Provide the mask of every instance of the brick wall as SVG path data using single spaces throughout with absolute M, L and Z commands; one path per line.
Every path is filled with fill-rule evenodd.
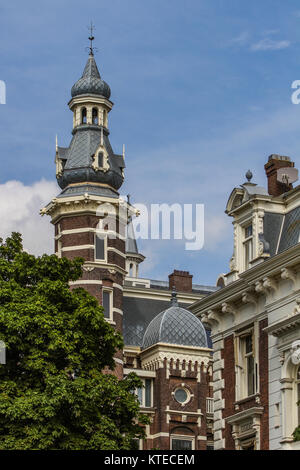
M 106 262 L 103 262 L 83 270 L 81 279 L 76 282 L 71 288 L 81 287 L 87 290 L 93 296 L 97 299 L 100 305 L 102 304 L 102 290 L 104 286 L 109 287 L 113 289 L 113 308 L 123 311 L 123 291 L 119 286 L 123 286 L 123 274 L 117 271 L 111 271 L 105 267 Z M 61 218 L 55 225 L 55 231 L 56 235 L 66 230 L 81 229 L 90 229 L 94 230 L 97 226 L 99 221 L 99 217 L 89 214 L 84 215 L 75 215 Z M 79 247 L 82 245 L 94 245 L 94 232 L 85 231 L 80 233 L 61 234 L 60 240 L 62 248 L 70 247 Z M 94 248 L 83 248 L 74 250 L 66 251 L 62 250 L 62 256 L 72 260 L 77 257 L 81 257 L 86 261 L 95 261 L 95 257 Z M 108 250 L 107 255 L 107 262 L 125 269 L 125 258 L 118 253 Z M 118 238 L 112 239 L 108 238 L 106 246 L 114 248 L 125 254 L 125 241 Z M 116 330 L 122 333 L 122 314 L 117 311 L 113 311 L 113 323 Z M 114 372 L 120 379 L 123 377 L 123 367 L 121 363 L 117 362 Z M 123 351 L 118 351 L 114 356 L 122 362 L 123 356 Z M 111 371 L 106 370 L 105 373 L 111 373 Z M 55 245 L 57 251 L 57 240 Z M 60 230 L 58 228 L 59 224 Z
M 185 271 L 174 270 L 172 274 L 169 275 L 169 289 L 172 290 L 174 286 L 176 290 L 177 291 L 188 292 L 192 292 L 192 279 L 193 277 L 189 272 Z
M 235 368 L 234 345 L 234 335 L 229 336 L 224 339 L 224 348 L 221 356 L 224 360 L 223 378 L 224 382 L 223 398 L 225 399 L 225 408 L 223 411 L 223 419 L 253 407 L 261 406 L 264 408 L 260 423 L 260 433 L 261 440 L 260 444 L 261 450 L 269 450 L 269 439 L 268 386 L 268 334 L 262 330 L 267 326 L 267 319 L 259 321 L 259 339 L 258 337 L 259 349 L 258 363 L 259 369 L 259 394 L 239 401 L 237 410 L 235 407 Z M 225 430 L 222 432 L 225 439 L 225 449 L 230 450 L 235 449 L 235 444 L 232 435 L 232 426 L 225 422 Z
M 223 419 L 236 413 L 234 406 L 235 398 L 235 369 L 234 346 L 234 336 L 232 335 L 224 338 L 224 348 L 221 356 L 224 361 L 224 365 L 223 374 L 224 384 L 223 397 L 225 400 L 225 408 L 223 412 Z M 232 436 L 231 427 L 232 426 L 225 422 L 225 429 L 223 432 L 223 438 L 225 438 L 225 448 L 228 450 L 235 450 L 235 445 L 234 440 Z
M 268 334 L 262 330 L 268 326 L 268 320 L 264 319 L 259 322 L 259 372 L 260 394 L 261 404 L 264 408 L 263 414 L 261 418 L 261 450 L 269 450 L 269 406 L 268 383 L 269 379 L 268 368 Z
M 173 434 L 189 436 L 195 438 L 195 450 L 205 450 L 207 445 L 206 440 L 207 433 L 206 410 L 206 398 L 209 394 L 209 388 L 206 370 L 201 366 L 196 364 L 196 370 L 192 370 L 192 364 L 188 362 L 179 365 L 179 362 L 174 362 L 170 368 L 169 379 L 166 373 L 167 364 L 165 360 L 164 367 L 157 370 L 154 382 L 154 406 L 155 412 L 150 429 L 151 435 L 162 433 L 167 433 L 170 437 L 164 436 L 160 436 L 153 439 L 147 439 L 144 449 L 156 448 L 166 450 L 171 448 L 171 441 L 170 436 Z M 183 406 L 177 402 L 172 394 L 182 383 L 186 387 L 193 396 L 189 402 Z M 201 427 L 198 426 L 198 421 L 197 410 L 201 408 Z M 201 368 L 201 381 L 197 382 L 198 368 Z M 167 422 L 167 407 L 169 407 L 169 422 Z M 185 377 L 182 376 L 182 370 L 185 370 Z M 197 438 L 201 435 L 201 439 Z
M 271 195 L 276 197 L 292 189 L 292 185 L 287 185 L 277 181 L 277 170 L 281 168 L 294 167 L 294 162 L 291 161 L 289 157 L 286 157 L 274 154 L 269 157 L 268 161 L 265 165 L 265 170 L 268 180 L 268 193 Z

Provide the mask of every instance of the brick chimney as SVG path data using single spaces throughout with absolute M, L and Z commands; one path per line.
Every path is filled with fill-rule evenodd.
M 172 274 L 169 275 L 169 289 L 172 290 L 174 286 L 176 290 L 177 291 L 188 292 L 192 292 L 192 281 L 193 275 L 191 275 L 188 271 L 184 271 L 174 270 Z
M 288 185 L 277 181 L 277 170 L 281 168 L 294 167 L 295 164 L 291 160 L 288 156 L 283 156 L 275 154 L 269 155 L 268 162 L 264 165 L 265 170 L 268 180 L 268 193 L 274 197 L 279 196 L 284 193 L 292 189 L 292 184 Z

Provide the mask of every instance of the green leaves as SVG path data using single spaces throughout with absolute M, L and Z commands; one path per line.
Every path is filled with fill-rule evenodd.
M 142 384 L 134 374 L 119 382 L 115 376 L 100 372 L 106 367 L 114 369 L 114 354 L 123 347 L 122 337 L 104 320 L 102 308 L 92 296 L 82 289 L 70 290 L 68 282 L 80 278 L 83 261 L 79 259 L 71 261 L 47 255 L 37 258 L 22 251 L 22 243 L 20 234 L 13 233 L 5 242 L 0 242 L 0 339 L 6 343 L 7 363 L 0 366 L 0 449 L 131 449 L 133 438 L 143 436 L 143 430 L 136 422 L 144 423 L 148 420 L 139 414 L 139 405 L 133 391 Z

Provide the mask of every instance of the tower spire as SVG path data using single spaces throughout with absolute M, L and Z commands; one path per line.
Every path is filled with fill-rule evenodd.
M 88 39 L 90 40 L 90 48 L 89 46 L 90 51 L 90 55 L 94 56 L 93 42 L 95 38 L 93 34 L 93 32 L 95 28 L 95 27 L 92 22 L 92 20 L 89 28 L 88 28 L 90 31 L 90 35 Z

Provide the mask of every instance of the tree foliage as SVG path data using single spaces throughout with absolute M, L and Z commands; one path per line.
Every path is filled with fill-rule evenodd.
M 122 337 L 105 321 L 102 308 L 92 296 L 83 289 L 70 290 L 68 281 L 74 281 L 81 276 L 83 260 L 79 259 L 72 261 L 52 255 L 34 256 L 23 251 L 21 235 L 15 232 L 4 242 L 0 238 L 0 339 L 6 344 L 6 364 L 0 366 L 0 449 L 131 449 L 135 439 L 143 436 L 143 428 L 138 424 L 148 421 L 139 412 L 138 400 L 132 392 L 142 384 L 133 373 L 120 382 L 113 374 L 102 374 L 104 367 L 114 369 L 113 355 L 123 346 Z

